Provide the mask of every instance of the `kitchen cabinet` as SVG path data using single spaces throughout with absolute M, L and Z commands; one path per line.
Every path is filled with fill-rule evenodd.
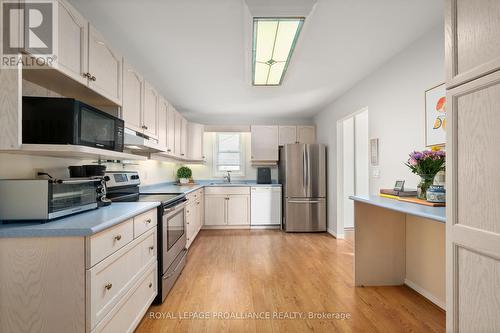
M 197 191 L 190 193 L 186 196 L 188 200 L 188 204 L 186 208 L 186 231 L 187 239 L 186 246 L 188 249 L 195 239 L 199 232 L 203 224 L 204 208 L 204 192 L 202 188 Z
M 158 141 L 161 146 L 166 148 L 167 144 L 167 127 L 168 107 L 168 103 L 163 97 L 159 96 L 158 101 Z
M 316 143 L 315 132 L 315 127 L 313 126 L 308 126 L 300 125 L 298 126 L 297 127 L 297 143 L 309 144 Z
M 123 63 L 123 95 L 122 114 L 122 118 L 125 122 L 126 127 L 142 133 L 143 129 L 142 115 L 143 109 L 143 93 L 144 79 L 124 58 Z
M 447 60 L 446 64 L 447 78 L 447 86 L 452 87 L 480 77 L 500 69 L 500 40 L 499 36 L 500 26 L 500 2 L 492 0 L 479 0 L 475 1 L 465 0 L 447 0 L 446 21 L 446 36 L 445 51 Z
M 251 157 L 252 161 L 278 161 L 279 132 L 278 126 L 251 126 Z
M 112 101 L 118 105 L 122 105 L 122 57 L 110 47 L 108 43 L 103 37 L 93 26 L 89 24 L 88 51 L 88 76 L 89 88 L 97 92 Z
M 71 236 L 0 238 L 0 252 L 9 260 L 3 260 L 0 278 L 3 284 L 2 299 L 8 300 L 8 306 L 0 306 L 0 327 L 1 332 L 29 332 L 34 326 L 45 332 L 132 332 L 137 326 L 157 294 L 157 209 L 154 208 L 90 236 Z M 26 291 L 19 287 L 19 276 L 25 276 L 23 282 L 33 292 L 26 296 Z
M 181 148 L 182 134 L 182 116 L 176 111 L 174 111 L 174 117 L 175 115 L 174 124 L 174 155 L 177 157 L 181 157 L 182 147 Z
M 188 122 L 185 118 L 181 116 L 181 149 L 180 156 L 183 158 L 188 158 Z
M 54 65 L 54 68 L 76 81 L 87 86 L 87 77 L 83 75 L 88 72 L 87 68 L 88 64 L 88 21 L 81 15 L 66 1 L 60 0 L 58 4 L 57 20 L 58 24 L 58 48 L 54 50 L 54 54 L 57 60 Z
M 297 126 L 279 126 L 279 145 L 292 144 L 296 143 L 297 141 Z
M 202 160 L 205 158 L 203 150 L 204 144 L 204 125 L 189 122 L 188 125 L 188 158 L 191 160 Z
M 167 136 L 166 143 L 166 152 L 169 154 L 174 154 L 175 148 L 175 127 L 176 115 L 175 111 L 172 106 L 168 103 L 167 110 L 167 120 L 166 122 L 167 128 L 166 132 Z
M 245 227 L 250 225 L 250 187 L 224 187 L 205 187 L 205 221 L 204 226 L 208 228 L 212 227 L 219 228 Z
M 158 139 L 158 94 L 154 88 L 149 82 L 145 80 L 144 83 L 144 88 L 143 123 L 144 133 L 149 136 Z

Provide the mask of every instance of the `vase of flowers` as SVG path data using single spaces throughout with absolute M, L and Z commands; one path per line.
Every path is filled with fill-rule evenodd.
M 409 154 L 409 158 L 405 165 L 409 167 L 412 172 L 420 176 L 421 180 L 417 187 L 417 196 L 419 199 L 426 200 L 427 190 L 433 183 L 437 173 L 445 170 L 445 152 L 439 149 L 439 147 L 433 147 L 432 149 L 419 152 L 415 151 Z
M 182 184 L 188 184 L 190 179 L 192 175 L 192 172 L 190 168 L 185 166 L 181 166 L 177 171 L 177 178 L 179 179 L 179 183 Z

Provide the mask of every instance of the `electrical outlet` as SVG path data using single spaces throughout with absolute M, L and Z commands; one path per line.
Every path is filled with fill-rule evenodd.
M 35 168 L 33 169 L 34 171 L 34 177 L 35 179 L 39 179 L 43 177 L 44 176 L 39 176 L 38 173 L 41 172 L 41 173 L 45 172 L 44 169 L 39 168 Z

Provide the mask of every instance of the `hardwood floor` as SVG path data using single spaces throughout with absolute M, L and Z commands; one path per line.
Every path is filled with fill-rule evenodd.
M 388 287 L 353 287 L 353 240 L 336 240 L 328 234 L 292 234 L 269 230 L 250 231 L 246 230 L 202 230 L 189 251 L 188 263 L 172 291 L 162 305 L 151 307 L 135 332 L 361 332 L 445 332 L 445 312 L 406 286 Z M 310 312 L 320 315 L 338 316 L 342 313 L 348 315 L 348 319 L 309 318 Z M 203 312 L 209 319 L 199 319 Z M 225 316 L 234 316 L 230 319 L 219 319 Z

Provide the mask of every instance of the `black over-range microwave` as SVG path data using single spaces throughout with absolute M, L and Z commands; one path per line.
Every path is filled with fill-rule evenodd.
M 124 121 L 96 108 L 74 99 L 70 98 L 42 97 L 23 97 L 23 110 L 22 131 L 23 143 L 30 144 L 64 144 L 81 145 L 123 152 L 124 138 Z

